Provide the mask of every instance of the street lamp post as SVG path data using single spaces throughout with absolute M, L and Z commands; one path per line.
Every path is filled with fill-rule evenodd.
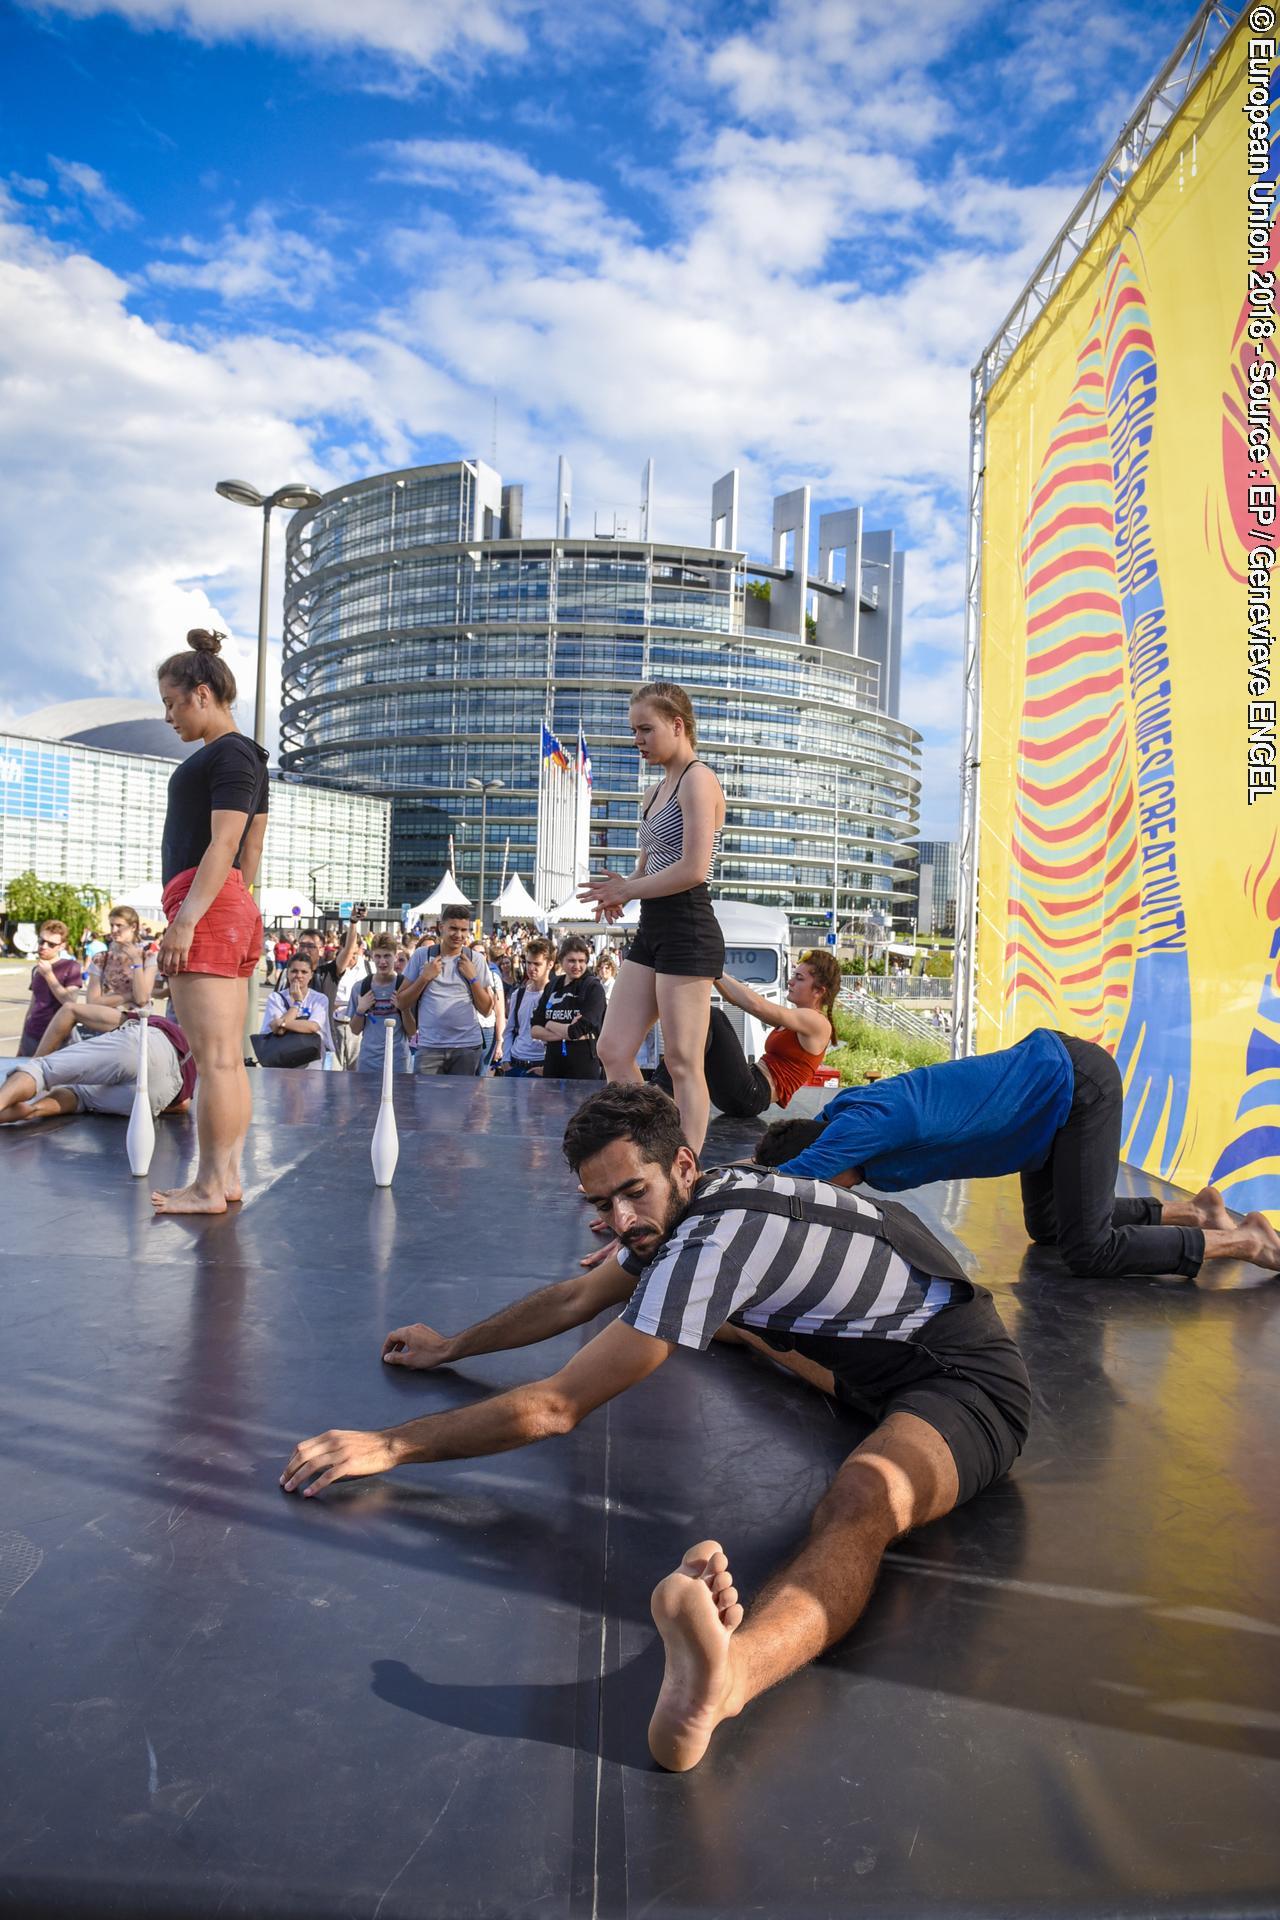
M 839 897 L 840 875 L 840 797 L 838 779 L 833 784 L 833 834 L 834 838 L 832 906 L 832 951 L 838 955 L 839 943 Z
M 272 510 L 278 506 L 293 510 L 318 505 L 322 497 L 314 488 L 300 483 L 288 483 L 266 497 L 250 484 L 239 480 L 224 480 L 217 483 L 216 492 L 221 496 L 236 503 L 263 509 L 263 528 L 260 579 L 258 643 L 254 727 L 254 737 L 259 745 L 265 745 L 268 593 L 270 550 L 270 518 Z
M 320 912 L 316 887 L 316 878 L 319 873 L 329 870 L 332 863 L 322 863 L 307 871 L 311 884 L 310 897 L 313 915 L 318 918 Z
M 258 641 L 254 719 L 254 738 L 258 745 L 265 746 L 266 720 L 266 684 L 269 564 L 270 554 L 270 514 L 277 505 L 291 510 L 318 505 L 322 497 L 314 488 L 300 483 L 288 483 L 266 497 L 250 484 L 239 480 L 223 480 L 216 484 L 216 493 L 236 503 L 263 509 L 263 530 L 260 575 Z M 243 1053 L 247 1065 L 253 1061 L 251 1038 L 258 1024 L 258 978 L 256 968 L 248 987 L 243 1038 Z
M 466 782 L 467 788 L 480 792 L 482 800 L 482 814 L 480 856 L 480 902 L 481 934 L 486 932 L 487 904 L 485 897 L 486 875 L 487 802 L 490 794 L 504 789 L 506 783 L 496 778 L 486 781 L 470 776 Z

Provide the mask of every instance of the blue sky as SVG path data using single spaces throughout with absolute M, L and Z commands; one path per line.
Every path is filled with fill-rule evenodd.
M 210 618 L 234 634 L 233 662 L 250 685 L 258 535 L 252 517 L 213 496 L 221 476 L 327 485 L 390 466 L 492 450 L 505 479 L 526 484 L 526 528 L 549 531 L 557 454 L 573 462 L 576 524 L 635 513 L 643 461 L 657 460 L 657 537 L 706 539 L 711 481 L 734 464 L 742 468 L 745 539 L 763 556 L 773 493 L 810 480 L 818 507 L 859 502 L 909 549 L 903 715 L 926 735 L 924 833 L 955 832 L 962 634 L 968 371 L 1194 10 L 1193 0 L 920 0 L 787 0 L 709 9 L 680 0 L 446 0 L 79 0 L 0 6 L 0 453 L 10 498 L 0 522 L 0 719 L 99 690 L 150 695 L 153 661 Z M 276 634 L 283 541 L 278 538 L 272 606 Z

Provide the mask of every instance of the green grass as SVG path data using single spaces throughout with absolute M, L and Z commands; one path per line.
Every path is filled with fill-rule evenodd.
M 918 1067 L 935 1064 L 950 1058 L 950 1048 L 941 1041 L 937 1043 L 880 1027 L 837 1008 L 835 1022 L 839 1046 L 828 1055 L 828 1064 L 839 1068 L 842 1086 L 864 1084 L 871 1072 L 885 1077 Z

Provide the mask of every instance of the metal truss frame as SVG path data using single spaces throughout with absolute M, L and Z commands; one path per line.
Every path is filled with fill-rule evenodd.
M 1214 61 L 1246 11 L 1247 0 L 1202 0 L 1193 20 L 1149 86 L 1107 156 L 974 367 L 971 377 L 969 508 L 965 617 L 964 708 L 961 772 L 961 821 L 958 869 L 953 1053 L 957 1058 L 974 1052 L 976 1041 L 976 969 L 982 692 L 980 645 L 987 398 L 993 386 L 1154 147 L 1160 143 L 1180 108 Z

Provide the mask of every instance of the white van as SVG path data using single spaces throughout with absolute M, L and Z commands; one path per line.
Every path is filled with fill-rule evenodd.
M 776 1004 L 785 1004 L 789 967 L 789 923 L 783 911 L 738 901 L 713 899 L 712 907 L 725 939 L 725 971 Z M 590 937 L 597 950 L 606 945 L 623 946 L 639 921 L 639 903 L 629 902 L 619 922 L 605 931 L 591 916 L 561 918 L 549 930 L 557 940 L 574 931 Z M 754 1017 L 714 996 L 713 1004 L 721 1005 L 737 1034 L 748 1061 L 753 1063 L 763 1053 L 768 1030 Z
M 740 901 L 714 900 L 713 909 L 726 941 L 725 971 L 777 1005 L 785 1004 L 790 967 L 789 948 L 790 939 L 789 924 L 785 912 Z M 738 1008 L 720 1003 L 733 1026 L 749 1063 L 761 1057 L 769 1033 L 762 1022 Z

